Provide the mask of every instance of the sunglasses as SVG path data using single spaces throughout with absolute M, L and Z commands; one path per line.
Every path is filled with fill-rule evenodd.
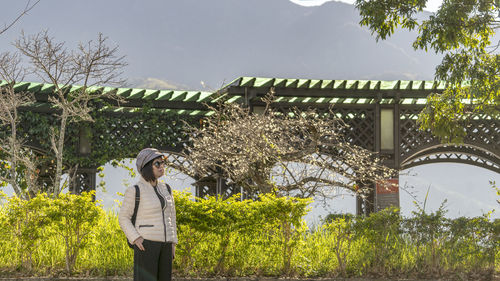
M 151 164 L 157 168 L 161 168 L 160 167 L 165 165 L 166 164 L 165 161 L 155 161 Z

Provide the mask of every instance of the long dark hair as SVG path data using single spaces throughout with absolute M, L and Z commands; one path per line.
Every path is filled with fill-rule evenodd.
M 149 182 L 157 180 L 154 174 L 152 164 L 154 161 L 155 160 L 160 158 L 162 157 L 157 157 L 150 161 L 145 164 L 140 173 L 145 180 Z

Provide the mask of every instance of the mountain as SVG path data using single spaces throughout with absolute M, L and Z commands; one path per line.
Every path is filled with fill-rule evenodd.
M 42 1 L 11 28 L 0 36 L 0 51 L 13 50 L 12 42 L 19 37 L 21 30 L 31 35 L 47 28 L 57 41 L 65 41 L 68 48 L 76 47 L 77 42 L 95 39 L 99 31 L 109 37 L 109 44 L 119 46 L 120 53 L 126 56 L 129 66 L 124 70 L 123 77 L 128 78 L 128 86 L 141 88 L 214 90 L 240 76 L 255 76 L 330 79 L 432 79 L 435 67 L 441 60 L 439 55 L 412 50 L 411 44 L 417 34 L 413 32 L 398 32 L 388 40 L 377 42 L 367 29 L 359 26 L 359 15 L 352 5 L 330 1 L 318 7 L 302 7 L 286 0 L 184 0 L 176 1 L 154 0 L 145 1 L 131 0 L 92 0 L 80 1 L 52 0 Z M 427 210 L 436 210 L 446 197 L 450 206 L 449 216 L 478 215 L 496 207 L 497 196 L 487 181 L 500 182 L 500 175 L 482 168 L 446 163 L 440 163 L 415 167 L 410 176 L 400 176 L 400 186 L 416 186 L 412 194 L 405 189 L 400 194 L 403 213 L 408 214 L 415 209 L 413 201 L 424 202 L 429 187 Z M 125 171 L 107 164 L 105 170 L 108 194 L 97 194 L 108 207 L 113 206 L 117 191 L 124 192 L 124 180 L 133 183 Z M 332 212 L 355 212 L 354 198 L 346 196 L 330 202 L 328 210 L 314 209 L 310 216 Z M 26 1 L 4 1 L 0 26 L 13 20 L 24 7 Z M 190 180 L 180 181 L 176 175 L 171 183 L 173 188 L 182 189 L 191 186 Z M 36 77 L 28 77 L 32 81 L 38 81 Z M 499 219 L 500 211 L 493 215 Z
M 417 34 L 409 32 L 399 32 L 389 40 L 377 42 L 367 29 L 359 26 L 359 16 L 353 5 L 331 1 L 317 7 L 303 7 L 286 0 L 215 0 L 149 1 L 115 0 L 101 1 L 91 0 L 78 2 L 72 1 L 55 0 L 42 2 L 16 26 L 0 37 L 0 47 L 10 48 L 9 44 L 18 37 L 20 29 L 24 29 L 28 35 L 47 28 L 57 40 L 64 40 L 70 46 L 79 41 L 86 41 L 94 38 L 99 31 L 110 37 L 110 43 L 119 45 L 122 54 L 126 54 L 129 65 L 124 73 L 124 77 L 135 79 L 157 79 L 164 80 L 173 85 L 183 85 L 189 89 L 214 90 L 240 76 L 255 76 L 330 79 L 433 79 L 434 67 L 441 61 L 438 55 L 412 50 L 411 43 Z M 15 14 L 16 8 L 11 4 L 11 14 Z
M 149 77 L 150 78 L 139 77 L 135 77 L 127 80 L 126 87 L 145 89 L 168 90 L 182 90 L 190 87 L 183 85 L 177 84 L 177 83 L 162 79 Z
M 173 2 L 162 20 L 163 34 L 170 41 L 161 58 L 171 66 L 164 75 L 172 80 L 198 88 L 202 80 L 215 89 L 239 76 L 291 77 L 329 79 L 432 79 L 435 65 L 440 61 L 440 57 L 432 54 L 412 51 L 411 43 L 416 34 L 402 32 L 390 40 L 377 43 L 368 30 L 359 26 L 359 16 L 352 5 L 330 1 L 318 7 L 302 7 L 285 0 L 254 0 L 250 1 L 218 0 L 206 1 L 184 0 Z

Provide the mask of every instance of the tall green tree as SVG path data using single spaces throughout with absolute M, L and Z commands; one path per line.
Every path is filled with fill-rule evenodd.
M 449 82 L 447 89 L 441 94 L 434 94 L 429 96 L 427 105 L 418 118 L 422 129 L 429 129 L 444 142 L 462 142 L 465 134 L 465 128 L 476 115 L 485 115 L 498 120 L 500 116 L 500 41 L 493 40 L 495 33 L 500 27 L 500 0 L 444 0 L 437 11 L 429 15 L 422 13 L 428 1 L 424 0 L 356 0 L 356 6 L 361 16 L 361 25 L 368 26 L 377 39 L 385 39 L 389 37 L 399 28 L 410 30 L 417 30 L 418 35 L 413 43 L 414 48 L 444 54 L 443 60 L 436 68 L 435 79 Z

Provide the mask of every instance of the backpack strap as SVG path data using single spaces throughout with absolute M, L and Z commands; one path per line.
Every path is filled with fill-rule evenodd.
M 131 220 L 132 224 L 135 226 L 135 225 L 137 214 L 138 209 L 140 200 L 140 190 L 138 186 L 139 185 L 135 185 L 135 202 L 134 211 Z
M 171 187 L 166 183 L 165 183 L 167 188 L 170 195 L 172 196 L 172 194 Z

